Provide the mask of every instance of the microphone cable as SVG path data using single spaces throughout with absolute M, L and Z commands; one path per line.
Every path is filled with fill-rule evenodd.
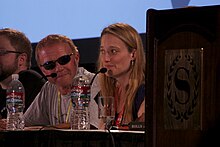
M 111 132 L 112 124 L 114 120 L 109 120 L 111 121 L 107 121 L 105 125 L 106 128 L 111 138 L 112 146 L 113 147 L 115 147 L 115 142 L 113 134 Z
M 107 72 L 107 68 L 102 68 L 97 72 L 96 72 L 92 79 L 90 83 L 90 87 L 91 86 L 96 76 L 100 73 L 106 73 Z

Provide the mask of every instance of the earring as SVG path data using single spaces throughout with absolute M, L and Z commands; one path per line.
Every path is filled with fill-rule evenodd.
M 131 60 L 131 66 L 134 66 L 134 60 Z

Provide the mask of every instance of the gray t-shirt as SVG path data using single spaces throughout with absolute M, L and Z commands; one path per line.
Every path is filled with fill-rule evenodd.
M 72 109 L 68 109 L 71 102 L 71 99 L 70 94 L 66 95 L 61 95 L 61 97 L 59 100 L 58 96 L 58 91 L 55 85 L 50 83 L 48 80 L 44 85 L 41 90 L 32 103 L 25 113 L 24 116 L 25 125 L 28 126 L 36 126 L 43 125 L 41 126 L 52 125 L 56 125 L 60 123 L 69 122 L 70 120 L 70 116 Z M 96 80 L 94 80 L 93 84 L 91 87 L 91 98 L 89 106 L 90 116 L 90 124 L 98 128 L 99 121 L 98 116 L 98 106 L 94 99 L 94 98 L 97 94 L 99 91 L 99 87 Z M 83 68 L 79 66 L 77 75 L 86 75 L 90 80 L 90 82 L 94 75 L 94 74 L 89 72 Z M 60 107 L 59 109 L 58 111 L 58 107 Z M 59 113 L 57 112 L 60 111 Z

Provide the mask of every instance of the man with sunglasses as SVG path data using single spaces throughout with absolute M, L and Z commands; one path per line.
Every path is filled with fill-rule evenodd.
M 55 74 L 55 77 L 48 77 L 48 80 L 42 88 L 41 92 L 37 96 L 29 108 L 24 114 L 25 126 L 34 126 L 38 125 L 43 126 L 53 126 L 65 128 L 69 128 L 70 118 L 71 117 L 72 105 L 70 93 L 73 80 L 77 75 L 85 75 L 91 80 L 95 74 L 89 72 L 83 68 L 78 66 L 80 57 L 79 58 L 79 53 L 77 48 L 74 44 L 72 40 L 67 37 L 63 35 L 56 34 L 52 34 L 47 36 L 40 41 L 37 45 L 35 51 L 35 57 L 36 61 L 42 72 L 45 76 Z M 98 112 L 97 114 L 98 107 L 93 98 L 98 92 L 93 84 L 91 89 L 90 112 L 90 124 L 95 127 L 98 127 Z
M 31 43 L 24 33 L 20 32 L 20 31 L 9 28 L 4 28 L 6 29 L 0 29 L 0 118 L 6 118 L 7 114 L 5 106 L 6 106 L 6 90 L 8 86 L 8 85 L 11 81 L 11 75 L 15 73 L 19 73 L 19 79 L 22 83 L 25 89 L 25 107 L 24 112 L 27 109 L 40 90 L 44 83 L 46 82 L 39 73 L 33 70 L 30 70 L 31 65 L 32 49 Z

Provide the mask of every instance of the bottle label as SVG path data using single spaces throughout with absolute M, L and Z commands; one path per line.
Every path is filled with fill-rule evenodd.
M 24 94 L 21 92 L 9 92 L 11 93 L 7 93 L 6 100 L 7 108 L 9 112 L 22 112 L 24 107 L 23 101 L 24 97 Z
M 7 97 L 6 98 L 7 102 L 12 102 L 10 101 L 17 102 L 22 102 L 24 98 L 23 95 L 23 93 L 21 92 L 9 92 L 11 93 L 7 93 Z M 15 100 L 12 100 L 13 99 Z
M 89 100 L 90 96 L 90 86 L 73 86 L 72 89 L 71 94 L 71 98 L 83 98 L 87 99 L 88 98 Z
M 78 106 L 88 106 L 88 102 L 90 101 L 90 86 L 72 86 L 71 95 L 71 96 L 73 107 Z

